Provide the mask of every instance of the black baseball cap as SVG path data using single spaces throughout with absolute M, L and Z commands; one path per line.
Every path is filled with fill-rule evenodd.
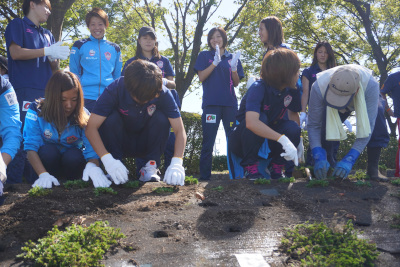
M 146 35 L 150 34 L 151 35 L 155 38 L 156 38 L 156 34 L 154 29 L 153 28 L 148 26 L 146 26 L 142 27 L 139 31 L 139 35 L 138 39 L 139 38 Z
M 0 55 L 0 66 L 8 71 L 8 62 L 6 57 Z

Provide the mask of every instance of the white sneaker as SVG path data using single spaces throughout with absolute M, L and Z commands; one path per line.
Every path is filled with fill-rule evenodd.
M 160 178 L 157 173 L 161 174 L 159 170 L 157 168 L 156 161 L 152 160 L 151 160 L 147 162 L 147 164 L 143 167 L 141 168 L 140 172 L 141 176 L 140 176 L 139 180 L 143 182 L 159 182 L 160 180 Z

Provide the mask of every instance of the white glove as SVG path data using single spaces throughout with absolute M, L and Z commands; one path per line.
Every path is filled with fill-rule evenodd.
M 162 82 L 164 86 L 167 86 L 169 80 L 165 78 L 162 78 Z
M 5 183 L 6 179 L 7 181 L 7 176 L 6 172 L 7 166 L 4 161 L 2 157 L 1 150 L 0 153 L 0 182 Z
M 213 63 L 211 63 L 215 66 L 216 66 L 221 62 L 221 58 L 220 53 L 219 45 L 216 45 L 216 50 Z
M 300 112 L 300 125 L 301 129 L 302 129 L 307 126 L 307 114 L 304 112 Z M 304 122 L 304 127 L 303 125 Z
M 60 184 L 56 178 L 48 173 L 49 172 L 45 172 L 40 174 L 38 179 L 33 183 L 32 187 L 38 186 L 44 188 L 52 188 L 52 184 L 59 186 Z
M 0 196 L 4 195 L 3 194 L 3 189 L 4 187 L 2 182 L 0 179 Z
M 97 165 L 91 162 L 88 162 L 83 172 L 83 175 L 82 180 L 84 181 L 88 181 L 90 176 L 92 180 L 93 184 L 95 188 L 100 187 L 109 187 L 112 183 L 111 181 L 107 179 L 100 167 L 96 166 Z
M 68 46 L 62 46 L 62 42 L 58 42 L 48 47 L 44 47 L 44 52 L 45 56 L 48 56 L 50 60 L 59 59 L 64 60 L 68 59 L 70 52 L 70 50 Z
M 344 122 L 344 123 L 348 129 L 349 132 L 352 132 L 352 126 L 350 122 L 346 119 Z
M 185 183 L 185 171 L 182 165 L 183 164 L 183 160 L 182 159 L 177 157 L 173 157 L 169 166 L 166 171 L 164 178 L 164 182 L 171 185 L 179 185 L 183 186 Z
M 300 142 L 297 148 L 297 154 L 299 163 L 301 163 L 305 162 L 304 151 L 303 137 L 300 137 Z
M 257 81 L 257 78 L 251 75 L 251 77 L 250 75 L 246 85 L 246 89 L 249 89 L 253 83 Z
M 231 63 L 230 61 L 231 70 L 235 72 L 237 71 L 237 67 L 239 58 L 240 58 L 241 53 L 240 51 L 236 53 L 235 53 L 232 58 Z
M 293 144 L 285 135 L 283 135 L 276 141 L 279 142 L 281 144 L 285 152 L 280 155 L 289 161 L 292 160 L 297 167 L 298 165 L 298 156 L 296 147 Z
M 108 154 L 104 155 L 101 159 L 107 172 L 111 177 L 111 178 L 115 184 L 123 184 L 127 182 L 128 180 L 128 175 L 129 171 L 127 169 L 122 163 L 120 160 L 115 160 L 109 152 Z

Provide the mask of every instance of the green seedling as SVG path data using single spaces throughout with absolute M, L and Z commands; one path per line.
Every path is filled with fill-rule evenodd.
M 141 183 L 137 180 L 133 181 L 128 181 L 127 183 L 123 184 L 123 187 L 128 188 L 139 188 L 140 184 Z
M 301 262 L 301 266 L 373 266 L 374 260 L 378 257 L 379 253 L 376 248 L 376 244 L 364 239 L 357 238 L 358 233 L 354 228 L 350 219 L 341 231 L 331 229 L 323 223 L 318 223 L 310 224 L 308 223 L 296 225 L 293 229 L 288 229 L 281 241 L 280 249 L 292 258 Z
M 309 187 L 327 187 L 329 185 L 329 181 L 325 180 L 310 180 L 306 186 Z
M 174 192 L 174 188 L 172 187 L 158 187 L 154 189 L 153 188 L 153 192 L 154 192 L 158 194 L 165 194 L 172 193 Z
M 97 197 L 103 194 L 107 194 L 116 195 L 118 192 L 109 187 L 98 187 L 94 189 L 95 196 L 97 196 Z
M 400 178 L 397 179 L 393 180 L 391 180 L 391 182 L 392 184 L 398 186 L 400 186 Z
M 88 227 L 84 227 L 73 224 L 64 231 L 60 231 L 57 226 L 48 232 L 46 236 L 40 239 L 36 242 L 28 241 L 22 249 L 23 253 L 16 257 L 36 266 L 102 266 L 99 261 L 103 258 L 103 256 L 111 246 L 117 244 L 117 239 L 126 238 L 124 234 L 120 233 L 120 229 L 116 229 L 108 226 L 108 222 L 104 222 L 98 221 Z
M 270 179 L 262 178 L 257 178 L 254 182 L 254 184 L 258 184 L 262 185 L 267 184 L 271 184 L 271 183 Z
M 357 180 L 358 181 L 354 184 L 357 186 L 366 186 L 370 187 L 372 186 L 370 182 L 369 181 Z
M 390 226 L 393 228 L 400 229 L 400 214 L 397 214 L 393 215 L 393 221 L 394 223 Z
M 185 185 L 189 185 L 198 184 L 198 180 L 197 178 L 193 178 L 193 176 L 186 176 L 185 179 Z
M 216 190 L 214 191 L 222 192 L 224 188 L 221 186 L 216 186 L 218 187 L 211 188 L 211 190 Z
M 378 166 L 379 170 L 384 171 L 388 170 L 387 169 L 387 166 L 384 164 L 379 164 Z
M 79 189 L 86 188 L 90 186 L 90 183 L 82 180 L 71 180 L 67 181 L 63 184 L 65 188 L 70 189 Z
M 351 180 L 362 180 L 369 179 L 369 176 L 365 173 L 367 172 L 360 170 L 358 170 L 354 173 L 356 174 L 348 175 L 348 178 Z
M 293 183 L 295 182 L 295 178 L 293 177 L 288 178 L 290 177 L 281 177 L 283 178 L 279 178 L 278 181 L 282 183 Z
M 52 193 L 52 191 L 51 189 L 47 189 L 37 186 L 34 187 L 28 191 L 28 195 L 31 197 L 39 197 L 48 195 Z

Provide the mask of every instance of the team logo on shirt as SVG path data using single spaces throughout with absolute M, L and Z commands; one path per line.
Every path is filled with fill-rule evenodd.
M 156 63 L 159 68 L 162 69 L 163 67 L 163 61 L 159 60 L 161 61 L 157 61 L 157 63 Z
M 291 102 L 292 100 L 292 96 L 288 95 L 284 98 L 284 106 L 287 107 L 288 107 L 288 106 Z
M 266 111 L 266 110 L 270 110 L 270 105 L 264 105 L 263 109 Z
M 27 119 L 34 121 L 37 121 L 37 115 L 29 112 L 27 112 L 26 116 L 26 120 Z
M 28 28 L 29 29 L 26 29 L 27 34 L 28 33 L 32 33 L 33 35 L 33 31 L 32 30 Z
M 68 144 L 74 143 L 74 142 L 78 140 L 79 139 L 75 136 L 70 136 L 66 138 Z
M 95 55 L 95 51 L 91 49 L 89 52 L 90 57 L 91 56 L 94 56 Z
M 216 123 L 216 115 L 214 114 L 206 114 L 206 123 Z
M 44 132 L 44 137 L 48 139 L 51 139 L 52 136 L 52 132 L 48 129 L 47 128 Z
M 32 102 L 27 101 L 23 101 L 22 110 L 23 111 L 28 111 L 29 107 L 31 103 Z
M 157 105 L 153 104 L 147 107 L 147 111 L 150 117 L 151 116 L 152 116 L 156 110 L 156 106 Z
M 9 106 L 11 106 L 17 104 L 18 104 L 17 98 L 15 92 L 11 92 L 4 95 L 4 96 Z
M 111 58 L 111 53 L 109 52 L 105 52 L 105 56 L 107 60 L 110 60 Z

